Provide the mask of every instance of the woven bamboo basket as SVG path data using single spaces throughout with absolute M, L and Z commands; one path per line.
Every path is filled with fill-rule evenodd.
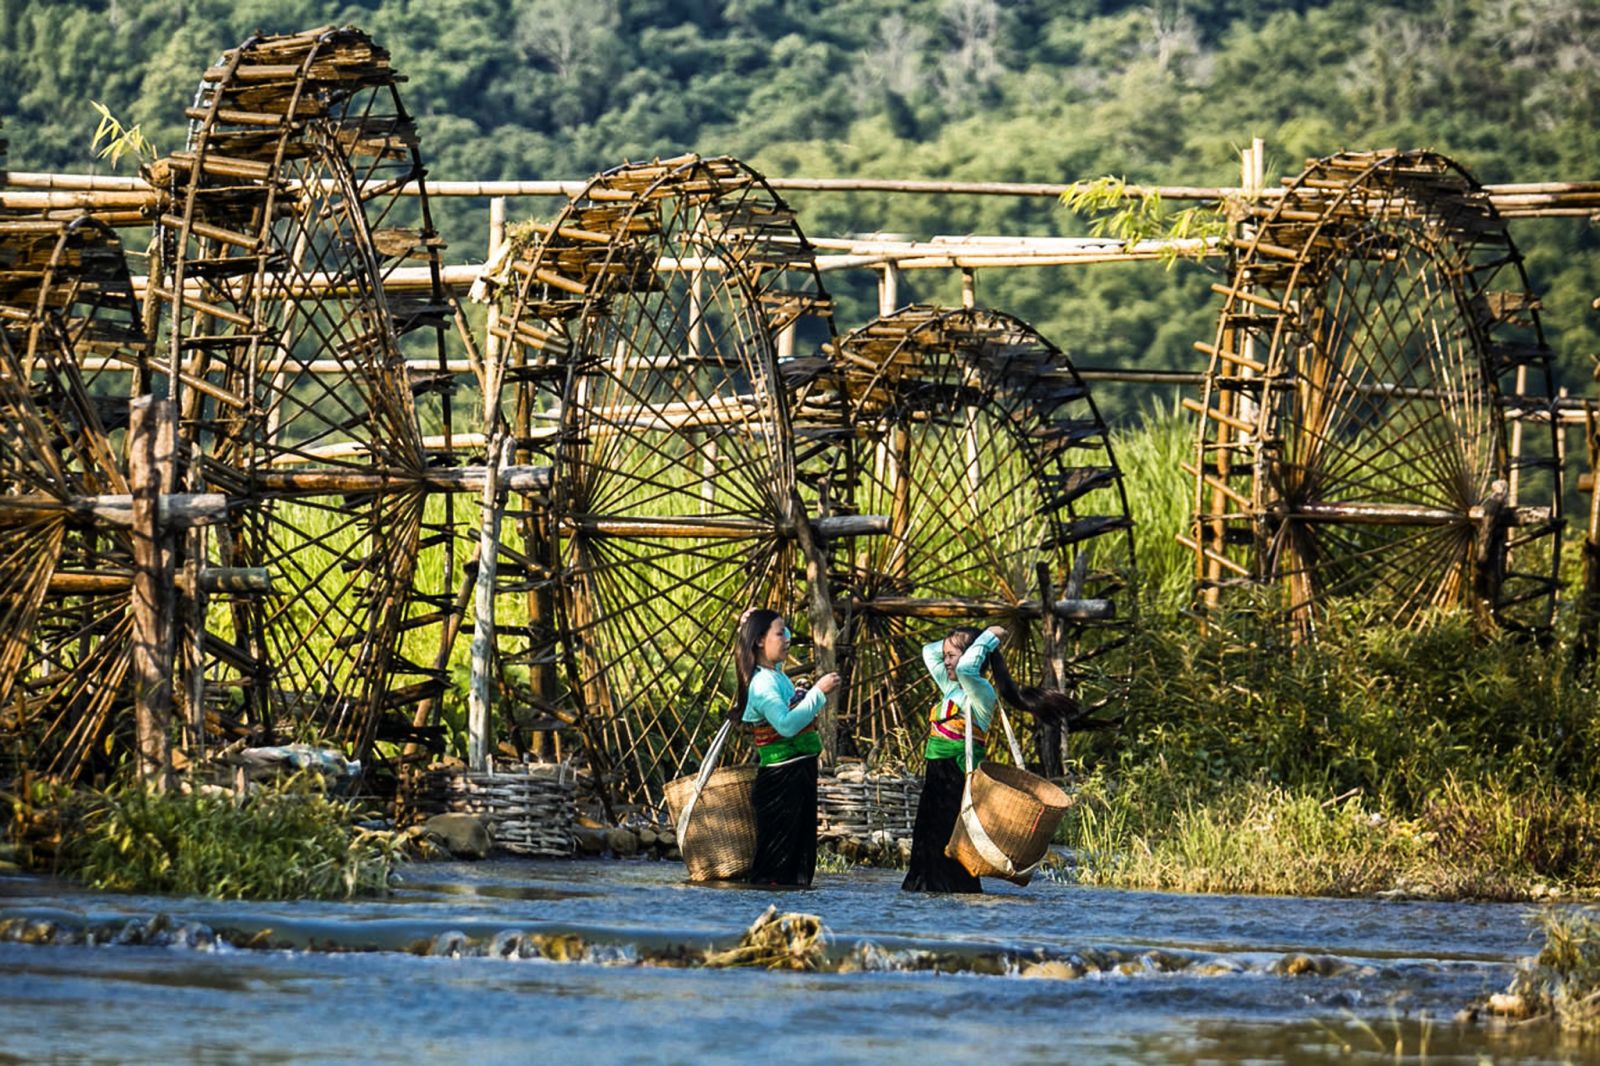
M 753 865 L 756 847 L 756 823 L 752 795 L 757 766 L 751 764 L 717 769 L 711 774 L 678 843 L 691 881 L 737 880 L 747 877 Z M 694 793 L 697 775 L 689 775 L 667 782 L 665 793 L 671 819 L 675 826 Z
M 856 766 L 843 766 L 833 772 L 820 774 L 818 782 L 818 837 L 824 840 L 852 839 L 864 847 L 874 842 L 875 834 L 895 840 L 911 840 L 922 787 L 921 777 L 895 772 L 868 774 Z
M 536 764 L 516 764 L 488 772 L 476 772 L 458 768 L 436 768 L 424 773 L 413 801 L 419 813 L 461 812 L 477 814 L 485 818 L 496 848 L 524 856 L 564 857 L 575 853 L 575 785 L 570 769 L 558 765 Z
M 962 864 L 973 876 L 999 876 L 1023 886 L 1030 881 L 1034 867 L 1044 856 L 1062 817 L 1073 801 L 1060 787 L 1042 777 L 1006 764 L 982 762 L 971 778 L 973 808 L 983 830 L 1012 865 L 1009 870 L 986 859 L 974 842 L 963 819 L 959 818 L 944 853 Z

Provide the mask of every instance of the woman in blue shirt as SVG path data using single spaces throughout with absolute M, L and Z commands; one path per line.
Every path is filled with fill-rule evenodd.
M 967 770 L 964 732 L 971 721 L 974 762 L 981 762 L 986 753 L 987 732 L 997 700 L 996 688 L 982 675 L 986 665 L 991 665 L 998 682 L 1015 691 L 998 650 L 1007 633 L 1002 627 L 994 626 L 982 631 L 960 626 L 941 641 L 932 642 L 923 647 L 923 660 L 939 691 L 939 699 L 929 716 L 929 734 L 925 749 L 925 776 L 913 829 L 912 851 L 902 889 L 909 891 L 981 893 L 980 880 L 943 852 L 959 815 Z
M 811 690 L 800 694 L 782 670 L 790 647 L 790 633 L 781 614 L 765 609 L 747 611 L 740 621 L 735 658 L 739 684 L 733 711 L 752 727 L 760 764 L 754 786 L 757 848 L 750 879 L 754 884 L 809 886 L 816 870 L 817 766 L 822 744 L 815 726 L 815 717 L 841 680 L 836 672 L 822 676 Z

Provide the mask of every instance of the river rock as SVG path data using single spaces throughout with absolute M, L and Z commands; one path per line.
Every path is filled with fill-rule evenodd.
M 638 836 L 629 830 L 621 828 L 616 828 L 611 830 L 606 834 L 607 844 L 611 851 L 619 857 L 630 857 L 636 855 L 639 849 L 640 840 Z
M 491 845 L 491 838 L 487 824 L 482 818 L 471 814 L 452 812 L 432 816 L 425 824 L 426 833 L 438 840 L 455 858 L 482 859 L 488 856 Z
M 1530 1013 L 1525 1000 L 1521 994 L 1509 993 L 1494 993 L 1489 996 L 1487 1002 L 1488 1011 L 1495 1014 L 1516 1017 L 1524 1017 Z
M 1019 975 L 1026 979 L 1047 979 L 1070 980 L 1081 978 L 1085 972 L 1083 968 L 1067 960 L 1048 960 L 1027 965 Z
M 605 829 L 579 825 L 572 831 L 580 852 L 587 855 L 600 855 L 605 851 L 607 844 L 607 834 Z
M 658 835 L 654 830 L 647 828 L 639 830 L 637 834 L 639 846 L 646 849 L 653 849 L 656 845 L 659 839 Z

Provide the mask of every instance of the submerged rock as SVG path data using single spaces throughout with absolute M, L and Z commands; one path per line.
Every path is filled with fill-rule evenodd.
M 1022 969 L 1020 976 L 1026 979 L 1043 979 L 1074 980 L 1082 977 L 1086 972 L 1084 968 L 1069 960 L 1049 960 L 1030 964 Z
M 429 818 L 424 827 L 427 834 L 437 840 L 453 857 L 471 859 L 484 859 L 489 853 L 492 842 L 487 823 L 479 816 L 462 813 L 444 813 Z

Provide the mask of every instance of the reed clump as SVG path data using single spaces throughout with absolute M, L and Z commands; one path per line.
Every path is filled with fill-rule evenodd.
M 403 840 L 355 828 L 350 805 L 327 794 L 316 774 L 301 773 L 270 783 L 240 800 L 224 790 L 156 793 L 134 783 L 76 795 L 61 813 L 67 823 L 56 858 L 56 872 L 97 889 L 199 895 L 230 899 L 333 899 L 386 892 L 392 870 L 403 857 Z
M 1491 997 L 1491 1007 L 1500 1012 L 1523 1018 L 1550 1018 L 1564 1031 L 1592 1035 L 1600 1032 L 1600 920 L 1591 910 L 1549 909 L 1532 914 L 1531 920 L 1544 931 L 1545 943 L 1536 957 L 1523 963 L 1505 995 Z

